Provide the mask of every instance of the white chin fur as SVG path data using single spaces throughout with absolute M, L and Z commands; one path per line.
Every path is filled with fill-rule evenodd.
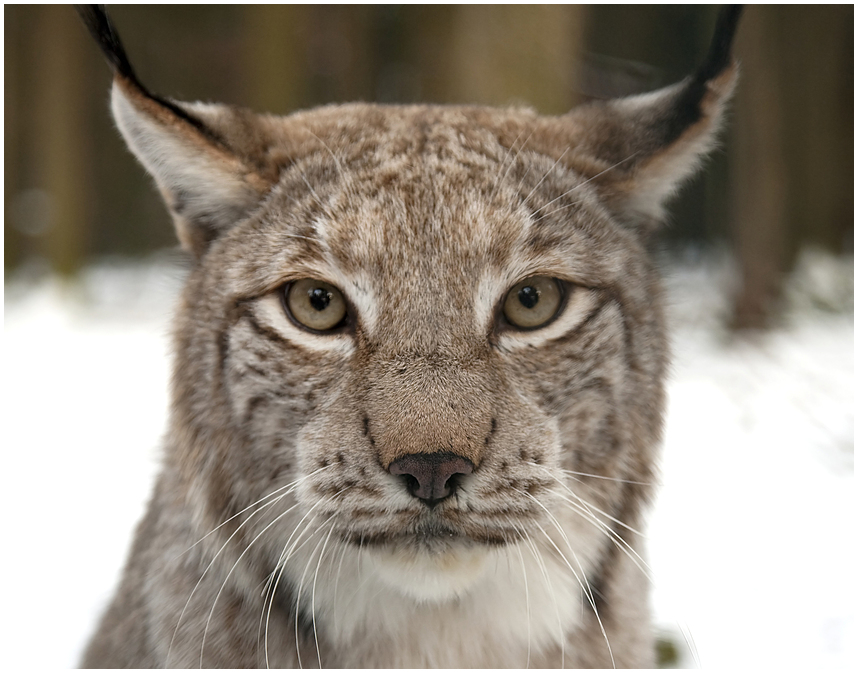
M 419 549 L 389 548 L 385 547 L 372 549 L 369 556 L 372 560 L 378 578 L 384 583 L 404 595 L 421 602 L 439 603 L 456 599 L 467 593 L 484 574 L 488 552 L 486 548 L 455 545 L 441 551 L 431 551 Z

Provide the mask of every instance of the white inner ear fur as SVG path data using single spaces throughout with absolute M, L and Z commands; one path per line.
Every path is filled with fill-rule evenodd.
M 112 87 L 111 106 L 117 126 L 134 154 L 155 179 L 170 207 L 182 211 L 175 213 L 190 221 L 202 217 L 208 225 L 223 226 L 231 225 L 259 199 L 259 195 L 244 179 L 238 160 L 231 161 L 213 150 L 209 152 L 191 139 L 184 136 L 180 129 L 167 127 L 134 106 L 118 85 Z
M 719 87 L 710 86 L 711 101 L 702 111 L 701 119 L 683 132 L 677 140 L 649 159 L 639 168 L 633 178 L 633 186 L 623 204 L 623 209 L 660 221 L 664 216 L 664 204 L 696 170 L 716 143 L 717 134 L 723 124 L 725 107 L 733 88 L 734 78 Z M 631 117 L 645 112 L 647 108 L 660 105 L 664 99 L 674 96 L 677 90 L 685 84 L 681 83 L 661 90 L 620 99 L 613 102 L 617 109 Z

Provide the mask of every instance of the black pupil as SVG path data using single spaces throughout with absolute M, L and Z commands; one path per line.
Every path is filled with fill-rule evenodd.
M 531 309 L 539 302 L 539 290 L 532 286 L 525 286 L 519 290 L 518 297 L 521 304 L 526 308 Z
M 314 309 L 321 312 L 327 308 L 331 300 L 331 294 L 323 288 L 317 287 L 308 291 L 309 302 Z

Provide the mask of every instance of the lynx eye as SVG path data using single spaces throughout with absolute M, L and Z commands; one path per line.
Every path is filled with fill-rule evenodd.
M 331 285 L 322 281 L 311 279 L 301 279 L 288 284 L 284 290 L 284 304 L 287 311 L 294 321 L 307 328 L 317 331 L 327 331 L 339 326 L 344 320 L 346 316 L 346 304 L 342 294 L 338 289 Z
M 543 326 L 553 319 L 559 310 L 563 296 L 559 281 L 545 276 L 533 276 L 520 282 L 511 288 L 504 301 L 503 310 L 504 315 L 508 322 L 514 326 L 524 329 L 531 329 Z

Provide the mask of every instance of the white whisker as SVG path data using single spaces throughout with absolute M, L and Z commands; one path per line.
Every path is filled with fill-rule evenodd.
M 552 597 L 558 624 L 558 640 L 561 650 L 561 669 L 565 667 L 565 643 L 566 639 L 557 599 L 557 595 L 553 588 L 553 584 L 541 553 L 530 535 L 524 529 L 520 529 L 528 546 L 539 566 L 545 580 L 549 593 Z
M 616 668 L 612 650 L 609 640 L 602 621 L 598 613 L 598 609 L 596 605 L 594 597 L 588 583 L 586 587 L 584 582 L 574 569 L 571 564 L 563 553 L 553 540 L 539 523 L 534 521 L 534 523 L 557 552 L 566 565 L 573 574 L 581 587 L 592 609 L 600 628 L 601 632 L 606 643 L 613 668 Z
M 586 502 L 578 496 L 576 496 L 581 501 L 582 505 L 572 502 L 560 494 L 556 495 L 569 504 L 572 509 L 580 514 L 587 520 L 591 522 L 608 533 L 611 539 L 618 548 L 629 556 L 632 561 L 650 582 L 654 583 L 649 566 L 633 547 L 618 533 L 609 526 L 600 521 L 590 510 Z M 616 521 L 613 517 L 608 517 L 612 519 Z
M 531 612 L 529 591 L 526 568 L 520 546 L 515 544 L 515 547 L 519 556 L 522 570 L 525 593 L 526 605 L 527 629 L 527 650 L 526 669 L 530 669 L 531 651 Z
M 578 559 L 575 553 L 571 543 L 564 529 L 554 515 L 536 498 L 530 494 L 519 491 L 528 497 L 542 508 L 546 513 L 550 520 L 562 537 L 580 570 L 583 580 L 582 587 L 588 595 L 593 603 L 595 599 L 593 595 L 585 572 L 582 565 Z
M 611 477 L 589 473 L 578 472 L 565 469 L 561 469 L 560 471 L 565 474 L 572 476 L 581 476 L 623 483 L 648 486 L 655 486 L 658 485 L 651 482 L 645 482 Z M 542 467 L 535 463 L 531 462 L 527 464 Z
M 696 668 L 702 668 L 699 657 L 699 653 L 691 631 L 688 629 L 687 625 L 676 622 L 679 628 L 684 640 L 692 655 Z
M 513 149 L 521 136 L 526 129 L 522 129 L 518 134 L 509 148 L 507 148 L 503 155 L 503 158 L 498 168 L 497 173 L 493 182 L 493 187 L 489 201 L 493 200 L 499 186 L 506 174 L 505 172 L 502 174 L 508 158 L 512 155 Z
M 524 128 L 517 136 L 506 154 L 499 170 L 493 188 L 490 199 L 490 203 L 494 198 L 498 188 L 508 174 L 535 131 L 535 129 L 533 129 L 518 149 L 504 172 L 502 176 L 499 171 L 503 170 L 507 158 L 512 154 L 512 150 L 518 140 L 524 131 Z
M 333 629 L 336 630 L 338 625 L 338 616 L 339 612 L 338 608 L 339 604 L 339 582 L 342 570 L 343 563 L 345 555 L 349 548 L 348 542 L 341 542 L 342 551 L 341 551 L 335 580 L 333 596 Z
M 169 661 L 173 646 L 184 616 L 192 600 L 203 580 L 228 544 L 251 519 L 265 509 L 279 502 L 285 495 L 280 495 L 276 499 L 262 505 L 245 519 L 226 540 L 206 567 L 195 585 L 184 606 L 181 612 L 172 636 L 165 662 L 165 666 Z
M 325 470 L 330 469 L 334 465 L 327 465 L 316 470 L 272 491 L 225 520 L 181 553 L 172 559 L 176 560 L 199 544 L 226 524 L 253 507 L 267 499 L 275 497 L 281 491 L 287 490 L 280 497 L 292 492 L 301 482 L 316 475 Z M 307 238 L 305 237 L 295 236 L 298 238 Z M 311 241 L 316 239 L 307 239 Z
M 549 217 L 567 209 L 572 208 L 581 204 L 583 200 L 575 201 L 570 203 L 559 206 L 551 211 L 544 212 L 533 222 L 536 223 L 541 222 Z
M 638 153 L 637 151 L 629 156 L 608 167 L 597 174 L 589 178 L 559 195 L 541 206 L 541 207 L 534 211 L 533 215 L 537 214 L 544 209 L 558 200 L 565 197 L 603 175 L 635 157 Z
M 314 514 L 304 525 L 299 535 L 291 542 L 294 535 L 305 520 L 306 516 L 297 524 L 287 541 L 274 569 L 269 575 L 266 592 L 268 596 L 267 601 L 263 603 L 263 613 L 259 619 L 265 618 L 264 641 L 264 647 L 266 662 L 268 662 L 268 637 L 271 613 L 277 588 L 286 569 L 286 565 L 291 558 L 308 544 L 318 530 L 318 527 L 304 539 L 304 535 L 317 520 Z M 300 661 L 300 652 L 298 655 Z
M 293 234 L 279 234 L 281 236 L 289 238 L 300 239 L 314 242 L 318 243 L 322 243 L 322 239 L 311 237 Z
M 274 569 L 269 575 L 266 583 L 265 592 L 266 597 L 263 603 L 262 613 L 260 617 L 260 630 L 264 621 L 264 648 L 266 667 L 269 667 L 268 637 L 270 618 L 276 591 L 285 568 L 286 563 L 292 555 L 301 549 L 312 538 L 312 534 L 301 542 L 305 532 L 309 529 L 315 520 L 315 515 L 307 521 L 308 512 L 295 526 L 292 532 L 284 545 L 283 549 Z M 304 523 L 300 534 L 295 538 L 295 534 Z
M 266 667 L 269 663 L 268 637 L 271 612 L 275 593 L 286 567 L 287 562 L 296 551 L 312 538 L 312 534 L 299 547 L 298 543 L 315 519 L 314 510 L 321 505 L 331 503 L 341 494 L 351 487 L 345 487 L 331 497 L 315 502 L 296 525 L 285 544 L 272 575 L 276 574 L 276 579 L 271 587 L 271 597 L 268 603 L 267 613 L 265 618 L 264 647 Z M 299 528 L 312 514 L 313 518 L 309 520 L 297 538 L 295 535 Z M 295 621 L 297 630 L 298 613 L 296 605 Z M 297 653 L 300 666 L 300 648 Z M 291 541 L 295 537 L 294 543 Z
M 217 603 L 229 579 L 239 563 L 260 537 L 266 533 L 270 528 L 276 524 L 294 508 L 290 508 L 280 514 L 260 531 L 247 546 L 234 563 L 227 574 L 215 598 L 207 619 L 203 635 L 200 651 L 200 667 L 202 667 L 203 655 L 207 633 Z
M 584 592 L 592 608 L 599 625 L 607 646 L 613 667 L 616 667 L 614 660 L 612 651 L 608 637 L 598 611 L 592 591 L 587 580 L 583 569 L 570 545 L 570 551 L 575 559 L 581 571 L 580 577 L 566 557 L 551 537 L 537 521 L 533 521 L 534 525 L 542 532 L 544 536 L 556 551 L 569 569 L 573 574 Z M 511 489 L 530 499 L 542 508 L 553 522 L 569 546 L 568 537 L 556 519 L 545 506 L 536 498 L 532 495 L 518 489 Z
M 538 188 L 551 172 L 558 164 L 566 154 L 570 148 L 567 147 L 563 152 L 546 172 L 543 176 L 532 189 L 527 196 L 522 200 L 525 205 L 530 198 L 535 192 Z M 536 210 L 533 214 L 538 213 L 541 208 Z
M 591 507 L 607 518 L 628 529 L 643 538 L 644 536 L 636 530 L 588 503 L 555 475 L 550 475 L 558 484 L 579 501 L 581 505 L 570 500 L 562 494 L 555 491 L 554 495 L 569 505 L 571 509 L 583 518 L 608 534 L 609 538 L 618 548 L 626 554 L 650 582 L 654 583 L 649 566 L 633 547 L 615 530 L 600 520 L 591 512 Z
M 299 620 L 301 595 L 304 589 L 304 579 L 315 555 L 325 540 L 319 540 L 316 546 L 308 556 L 307 562 L 303 571 L 300 579 L 297 584 L 297 593 L 295 601 L 295 644 L 298 660 L 299 668 L 303 668 L 300 651 L 299 628 Z M 319 525 L 308 538 L 309 541 L 316 533 L 320 532 L 327 523 L 331 522 L 339 515 L 335 512 L 326 520 Z M 315 616 L 311 613 L 314 630 L 314 636 L 317 653 L 319 652 L 316 628 L 315 623 Z M 331 530 L 334 530 L 332 525 Z
M 304 125 L 304 130 L 321 144 L 333 159 L 337 168 L 339 174 L 341 178 L 345 176 L 345 172 L 339 159 L 324 140 Z
M 335 513 L 331 520 L 332 522 L 327 536 L 320 552 L 314 575 L 311 596 L 311 610 L 314 638 L 316 646 L 318 668 L 322 668 L 321 656 L 319 647 L 315 608 L 316 585 L 321 564 L 326 548 L 334 529 L 334 518 L 338 515 Z
M 594 510 L 608 519 L 627 529 L 645 539 L 647 538 L 643 533 L 600 509 L 594 505 L 583 500 L 583 498 L 572 490 L 570 486 L 561 480 L 546 467 L 532 463 L 532 465 L 539 467 L 546 471 L 552 479 L 553 479 L 565 490 L 571 495 L 584 504 L 590 509 Z

